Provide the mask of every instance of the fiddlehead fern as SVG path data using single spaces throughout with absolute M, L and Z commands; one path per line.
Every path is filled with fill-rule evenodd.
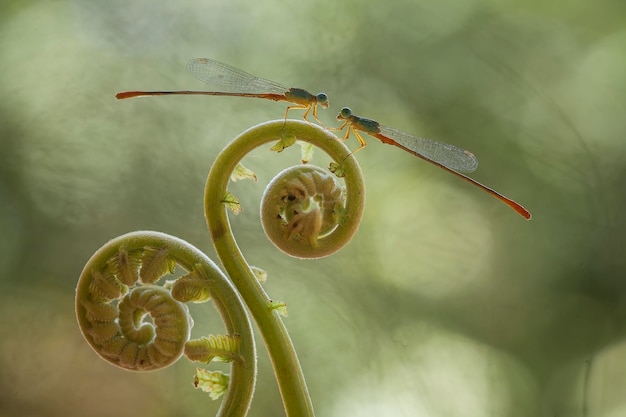
M 233 197 L 227 188 L 230 178 L 244 156 L 256 148 L 270 142 L 292 139 L 308 142 L 324 150 L 335 162 L 345 177 L 345 192 L 336 190 L 336 183 L 325 170 L 304 165 L 298 165 L 272 181 L 265 193 L 262 208 L 264 227 L 273 243 L 292 256 L 314 258 L 328 255 L 342 248 L 357 230 L 364 206 L 364 191 L 363 178 L 359 167 L 346 146 L 327 130 L 303 121 L 279 120 L 256 126 L 244 132 L 232 141 L 217 157 L 208 176 L 205 192 L 205 217 L 218 255 L 253 316 L 263 337 L 271 359 L 285 407 L 288 416 L 313 416 L 313 410 L 301 369 L 291 341 L 271 299 L 267 296 L 239 249 L 233 236 L 227 214 L 227 208 L 232 207 Z M 293 171 L 301 171 L 299 179 L 292 179 Z
M 364 202 L 364 184 L 361 170 L 347 147 L 330 132 L 310 123 L 293 120 L 279 120 L 258 125 L 242 133 L 219 154 L 209 174 L 205 191 L 205 215 L 214 240 L 231 231 L 222 202 L 227 204 L 230 194 L 227 189 L 231 173 L 238 169 L 239 163 L 247 153 L 267 143 L 277 141 L 287 142 L 286 138 L 291 138 L 310 143 L 324 150 L 341 168 L 341 175 L 345 180 L 345 190 L 341 189 L 336 176 L 324 169 L 306 164 L 300 164 L 287 169 L 275 177 L 266 188 L 261 205 L 262 220 L 265 232 L 274 244 L 289 255 L 305 258 L 316 258 L 330 255 L 345 246 L 357 230 L 363 212 Z M 316 216 L 305 216 L 314 211 Z
M 165 234 L 153 232 L 133 232 L 110 241 L 96 252 L 83 269 L 76 290 L 76 314 L 83 336 L 97 354 L 110 363 L 127 370 L 155 370 L 168 366 L 185 354 L 192 360 L 207 363 L 216 358 L 232 362 L 230 384 L 235 388 L 227 391 L 219 415 L 244 416 L 248 410 L 255 382 L 256 358 L 253 338 L 249 321 L 239 296 L 230 283 L 210 259 L 188 243 Z M 228 334 L 189 340 L 193 323 L 185 303 L 206 301 L 212 299 L 224 322 Z M 174 272 L 178 266 L 187 273 L 173 281 L 165 281 L 163 277 Z
M 345 245 L 357 229 L 363 212 L 364 191 L 362 173 L 346 146 L 327 130 L 303 121 L 281 120 L 259 125 L 241 134 L 218 156 L 209 174 L 205 191 L 205 215 L 216 250 L 237 290 L 206 256 L 182 240 L 158 232 L 134 232 L 114 239 L 98 250 L 84 267 L 76 289 L 76 313 L 84 338 L 105 361 L 128 370 L 156 370 L 171 364 L 184 354 L 191 360 L 207 363 L 214 360 L 231 361 L 232 376 L 229 381 L 223 374 L 199 369 L 193 382 L 196 386 L 206 388 L 214 399 L 226 391 L 219 415 L 233 417 L 245 415 L 249 407 L 255 382 L 256 358 L 251 328 L 240 295 L 259 326 L 270 356 L 288 416 L 313 416 L 313 410 L 302 372 L 291 341 L 279 316 L 285 304 L 269 298 L 262 288 L 259 270 L 248 265 L 239 250 L 232 234 L 226 211 L 238 207 L 237 199 L 227 189 L 230 178 L 250 175 L 241 171 L 240 160 L 255 148 L 277 139 L 286 147 L 290 139 L 308 142 L 325 150 L 334 160 L 334 171 L 345 178 L 345 190 L 334 175 L 321 168 L 301 165 L 287 169 L 272 181 L 264 194 L 262 205 L 264 228 L 272 242 L 289 255 L 305 258 L 315 258 L 329 255 Z M 224 322 L 227 334 L 189 340 L 193 322 L 184 303 L 205 301 L 212 299 Z M 162 278 L 181 267 L 186 275 L 171 281 Z
M 338 226 L 344 211 L 345 198 L 344 193 L 335 176 L 316 166 L 294 166 L 279 173 L 266 188 L 261 202 L 261 219 L 265 234 L 276 247 L 293 256 L 303 258 L 311 258 L 325 256 L 339 249 L 346 243 L 327 238 Z

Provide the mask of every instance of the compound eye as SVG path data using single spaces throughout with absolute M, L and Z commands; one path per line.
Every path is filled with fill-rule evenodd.
M 322 107 L 327 108 L 329 103 L 327 95 L 324 93 L 318 93 L 316 97 L 317 101 Z
M 352 112 L 350 108 L 348 107 L 343 107 L 340 112 L 340 116 L 343 118 L 349 118 L 351 115 L 352 117 Z

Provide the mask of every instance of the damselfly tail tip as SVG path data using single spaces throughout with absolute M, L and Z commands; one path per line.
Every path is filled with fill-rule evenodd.
M 137 91 L 124 91 L 126 92 L 121 92 L 116 94 L 115 97 L 118 99 L 124 99 L 136 97 L 143 95 L 143 92 Z
M 510 206 L 519 214 L 527 220 L 531 220 L 532 216 L 530 212 L 518 203 L 515 203 L 515 205 Z

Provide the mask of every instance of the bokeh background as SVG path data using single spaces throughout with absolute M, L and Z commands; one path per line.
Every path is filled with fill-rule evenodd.
M 181 237 L 214 256 L 202 213 L 204 181 L 216 153 L 238 133 L 258 123 L 282 117 L 284 105 L 262 100 L 212 97 L 165 97 L 116 101 L 115 92 L 136 89 L 202 89 L 203 85 L 186 72 L 185 63 L 193 57 L 210 57 L 284 84 L 328 93 L 332 107 L 319 115 L 330 126 L 342 105 L 389 126 L 470 149 L 482 162 L 473 177 L 524 204 L 534 215 L 529 223 L 493 198 L 446 173 L 373 138 L 358 156 L 368 183 L 364 221 L 352 242 L 335 256 L 306 262 L 285 256 L 266 241 L 258 221 L 258 197 L 275 172 L 298 161 L 299 153 L 258 151 L 247 160 L 260 182 L 235 184 L 245 212 L 232 219 L 240 245 L 249 262 L 269 271 L 268 294 L 289 304 L 287 323 L 299 355 L 318 416 L 616 417 L 626 415 L 625 191 L 626 163 L 626 3 L 619 1 L 466 0 L 373 2 L 312 0 L 222 1 L 6 1 L 0 2 L 0 416 L 212 416 L 219 404 L 191 387 L 194 365 L 184 361 L 157 373 L 137 374 L 115 369 L 97 357 L 83 340 L 74 317 L 74 290 L 81 268 L 96 249 L 111 238 L 133 230 L 157 230 Z M 260 365 L 258 390 L 249 416 L 280 416 L 284 413 L 263 345 L 259 342 Z M 208 306 L 194 330 L 220 332 L 215 315 Z

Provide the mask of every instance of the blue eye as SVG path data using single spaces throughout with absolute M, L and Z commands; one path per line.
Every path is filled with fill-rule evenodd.
M 350 108 L 349 107 L 345 107 L 341 109 L 340 114 L 343 118 L 347 118 L 351 116 L 352 114 L 352 112 Z
M 318 93 L 316 97 L 318 103 L 322 105 L 327 104 L 328 102 L 328 98 L 326 94 L 324 93 Z

